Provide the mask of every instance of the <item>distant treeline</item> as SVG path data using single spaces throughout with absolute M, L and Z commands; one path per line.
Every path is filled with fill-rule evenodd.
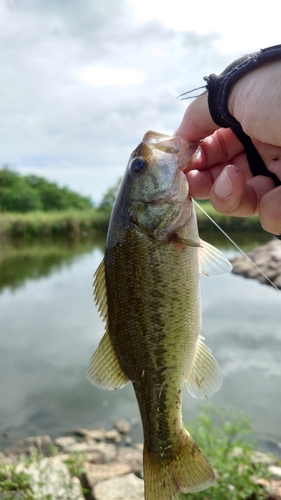
M 90 198 L 78 194 L 66 188 L 60 188 L 54 183 L 49 182 L 43 178 L 32 175 L 22 176 L 6 167 L 0 170 L 0 238 L 53 236 L 62 235 L 83 235 L 92 233 L 105 235 L 107 231 L 110 215 L 120 182 L 119 180 L 107 190 L 98 206 L 94 207 Z M 261 232 L 261 226 L 257 215 L 252 217 L 242 218 L 222 215 L 216 212 L 209 201 L 201 202 L 207 212 L 225 232 L 230 230 L 243 232 L 248 230 Z M 199 231 L 217 231 L 215 225 L 196 207 Z
M 43 178 L 35 175 L 27 175 L 23 176 L 4 166 L 0 171 L 0 212 L 10 212 L 25 213 L 33 211 L 42 211 L 46 212 L 57 211 L 61 211 L 71 209 L 83 210 L 91 208 L 93 204 L 90 197 L 80 195 L 72 191 L 65 187 L 59 188 L 56 183 L 50 182 Z

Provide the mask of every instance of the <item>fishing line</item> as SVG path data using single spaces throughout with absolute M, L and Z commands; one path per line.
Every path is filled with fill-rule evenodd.
M 182 100 L 183 100 L 191 99 L 196 98 L 203 94 L 202 93 L 197 95 L 189 95 L 187 94 L 192 94 L 193 92 L 201 89 L 205 89 L 206 91 L 206 85 L 205 85 L 198 87 L 181 94 L 178 97 L 177 95 L 177 99 Z M 205 93 L 204 91 L 203 93 Z
M 280 291 L 278 288 L 264 273 L 250 258 L 235 242 L 210 216 L 194 199 L 192 199 L 194 204 L 204 213 L 207 217 L 224 235 L 239 251 L 261 274 L 279 293 Z

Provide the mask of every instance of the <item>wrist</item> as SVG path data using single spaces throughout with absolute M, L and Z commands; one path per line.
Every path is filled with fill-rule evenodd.
M 247 74 L 234 84 L 229 94 L 228 105 L 229 113 L 237 119 L 241 124 L 245 133 L 265 143 L 281 146 L 281 61 L 276 61 L 265 65 Z

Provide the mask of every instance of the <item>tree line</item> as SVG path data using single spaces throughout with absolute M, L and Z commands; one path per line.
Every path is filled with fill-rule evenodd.
M 0 212 L 13 212 L 24 213 L 37 210 L 44 211 L 60 211 L 72 208 L 79 210 L 90 209 L 93 205 L 91 197 L 83 196 L 65 187 L 59 188 L 56 183 L 48 181 L 42 177 L 34 175 L 21 175 L 7 167 L 5 167 L 0 170 Z

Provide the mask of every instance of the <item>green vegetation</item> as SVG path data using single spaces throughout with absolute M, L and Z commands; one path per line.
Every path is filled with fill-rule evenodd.
M 97 248 L 104 249 L 104 239 L 92 235 L 81 238 L 65 238 L 61 237 L 57 238 L 45 238 L 43 241 L 37 238 L 29 239 L 14 239 L 2 242 L 0 246 L 0 292 L 4 289 L 14 290 L 20 288 L 24 284 L 27 279 L 32 280 L 48 276 L 62 268 L 70 265 L 79 256 L 93 251 L 93 244 Z
M 239 217 L 228 216 L 218 213 L 211 204 L 209 200 L 197 201 L 207 213 L 223 230 L 228 231 L 230 230 L 235 231 L 243 231 L 248 230 L 261 232 L 261 226 L 259 220 L 258 215 L 243 218 Z M 116 183 L 116 184 L 108 189 L 98 207 L 99 213 L 107 214 L 109 218 L 113 206 L 120 183 L 120 178 Z M 197 216 L 199 231 L 213 232 L 218 230 L 213 223 L 203 212 L 198 206 L 195 207 Z
M 73 209 L 59 212 L 48 212 L 36 211 L 22 214 L 10 213 L 0 214 L 0 235 L 8 238 L 15 237 L 47 237 L 59 235 L 82 235 L 91 232 L 105 234 L 107 230 L 109 218 L 107 213 L 100 212 L 96 209 L 91 209 L 78 211 Z
M 34 497 L 30 488 L 30 476 L 24 472 L 18 471 L 15 464 L 9 465 L 4 464 L 0 466 L 0 498 L 7 500 L 13 500 L 17 498 L 24 500 L 33 500 Z
M 23 213 L 40 210 L 49 212 L 55 210 L 59 211 L 71 209 L 82 210 L 88 209 L 92 207 L 92 203 L 89 197 L 82 196 L 72 191 L 65 187 L 60 188 L 54 183 L 49 182 L 42 177 L 38 177 L 33 175 L 22 176 L 6 167 L 0 170 L 0 212 L 12 212 Z
M 108 189 L 103 197 L 103 198 L 98 207 L 98 210 L 107 212 L 110 215 L 117 193 L 121 180 L 121 178 L 117 180 L 117 181 L 113 186 Z
M 0 170 L 0 237 L 9 238 L 43 237 L 60 235 L 82 235 L 87 233 L 106 234 L 108 226 L 110 215 L 120 182 L 120 178 L 113 186 L 108 189 L 99 205 L 93 209 L 91 200 L 65 188 L 59 188 L 55 183 L 51 183 L 42 178 L 33 175 L 21 176 L 6 167 Z M 199 201 L 204 209 L 216 222 L 222 229 L 228 232 L 233 231 L 242 233 L 248 231 L 262 232 L 258 216 L 243 218 L 228 216 L 217 213 L 209 201 Z M 196 207 L 199 228 L 199 232 L 219 232 L 216 227 L 200 209 Z
M 0 236 L 5 238 L 24 237 L 40 237 L 62 235 L 82 235 L 89 232 L 105 233 L 107 228 L 109 218 L 108 213 L 101 212 L 94 208 L 92 202 L 89 197 L 82 196 L 65 187 L 59 188 L 55 183 L 49 182 L 43 178 L 32 175 L 22 176 L 6 167 L 0 170 Z
M 85 466 L 85 462 L 87 457 L 87 453 L 72 453 L 68 455 L 68 456 L 64 461 L 65 465 L 66 465 L 71 476 L 81 477 L 80 476 L 86 471 Z
M 216 223 L 225 231 L 244 231 L 248 230 L 253 231 L 262 231 L 261 226 L 259 221 L 258 214 L 250 217 L 236 217 L 224 215 L 217 212 L 211 204 L 210 201 L 204 201 L 200 200 L 202 201 L 198 201 L 199 204 Z M 196 205 L 196 211 L 198 223 L 199 231 L 206 231 L 210 232 L 217 231 L 216 227 L 200 209 Z
M 5 464 L 0 464 L 0 499 L 7 500 L 80 500 L 82 492 L 86 493 L 89 491 L 80 484 L 80 488 L 76 487 L 73 491 L 73 486 L 72 477 L 78 477 L 86 471 L 83 465 L 86 456 L 81 454 L 70 455 L 61 465 L 57 462 L 56 466 L 52 464 L 49 458 L 45 458 L 40 455 L 37 450 L 34 450 L 29 457 L 21 459 L 17 462 Z M 57 487 L 57 493 L 55 487 L 50 485 L 50 477 Z M 54 477 L 54 468 L 56 471 L 56 477 Z
M 255 480 L 256 478 L 268 479 L 270 475 L 266 465 L 253 459 L 254 442 L 254 434 L 250 425 L 250 421 L 241 414 L 220 410 L 216 410 L 210 406 L 206 406 L 202 411 L 194 425 L 188 428 L 215 470 L 217 475 L 217 484 L 199 493 L 187 494 L 182 494 L 179 500 L 260 500 L 268 498 L 266 491 L 262 490 Z M 6 464 L 0 462 L 0 498 L 7 500 L 58 500 L 58 498 L 73 499 L 71 492 L 72 487 L 70 478 L 63 469 L 59 472 L 62 486 L 64 490 L 64 496 L 51 495 L 48 491 L 48 486 L 52 472 L 51 459 L 42 457 L 37 451 L 33 451 L 28 458 L 19 457 L 17 462 Z M 64 462 L 71 477 L 75 476 L 81 479 L 85 470 L 84 465 L 86 458 L 86 454 L 70 454 Z M 51 456 L 57 456 L 58 452 L 55 447 Z M 87 499 L 86 491 L 82 488 Z
M 190 495 L 181 495 L 181 500 L 192 498 L 192 500 L 241 500 L 245 499 L 258 500 L 265 498 L 265 494 L 255 482 L 254 478 L 267 478 L 269 474 L 266 466 L 260 463 L 254 463 L 253 458 L 253 452 L 255 443 L 254 439 L 254 434 L 251 428 L 250 421 L 244 416 L 238 413 L 228 412 L 224 410 L 214 410 L 212 406 L 207 406 L 199 416 L 196 423 L 193 427 L 188 429 L 207 458 L 216 472 L 217 476 L 217 481 L 215 485 L 201 492 Z

